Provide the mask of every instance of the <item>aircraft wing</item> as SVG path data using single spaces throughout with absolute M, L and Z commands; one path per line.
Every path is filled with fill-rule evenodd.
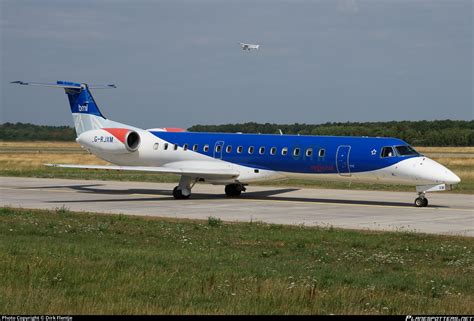
M 237 171 L 229 168 L 211 168 L 205 165 L 197 166 L 196 162 L 179 162 L 167 164 L 166 166 L 155 167 L 149 166 L 127 166 L 105 165 L 81 165 L 59 164 L 45 164 L 46 166 L 66 168 L 89 169 L 111 170 L 120 171 L 137 171 L 146 172 L 165 173 L 189 176 L 198 178 L 219 179 L 228 179 L 237 178 L 241 174 Z

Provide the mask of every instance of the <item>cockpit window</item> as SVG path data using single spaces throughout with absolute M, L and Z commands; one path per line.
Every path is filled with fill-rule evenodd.
M 383 147 L 381 152 L 381 156 L 382 158 L 391 157 L 395 156 L 393 148 L 390 146 L 386 147 Z
M 419 153 L 413 148 L 410 146 L 407 145 L 403 146 L 397 146 L 395 147 L 397 151 L 400 156 L 406 156 L 419 155 Z

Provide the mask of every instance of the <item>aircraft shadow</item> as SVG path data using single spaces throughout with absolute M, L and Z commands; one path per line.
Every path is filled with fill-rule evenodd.
M 65 188 L 75 190 L 82 193 L 113 195 L 133 195 L 137 194 L 146 195 L 155 195 L 161 197 L 145 198 L 108 199 L 88 200 L 52 201 L 49 203 L 65 203 L 98 202 L 110 202 L 133 201 L 162 201 L 171 200 L 175 201 L 171 190 L 147 189 L 111 189 L 97 188 L 104 185 L 98 184 L 93 184 L 89 185 L 49 186 L 45 188 Z M 192 193 L 192 200 L 201 200 L 222 199 L 223 194 Z M 299 190 L 297 189 L 279 189 L 260 192 L 260 197 L 265 197 L 289 192 Z M 35 187 L 41 189 L 44 187 Z
M 171 190 L 147 189 L 109 189 L 101 188 L 102 184 L 89 184 L 87 185 L 73 185 L 57 186 L 35 187 L 39 189 L 50 188 L 65 188 L 75 190 L 81 193 L 99 194 L 108 195 L 132 195 L 136 194 L 147 195 L 157 197 L 143 197 L 119 199 L 74 200 L 60 201 L 50 201 L 50 203 L 78 203 L 89 202 L 93 203 L 108 202 L 146 201 L 177 201 L 173 198 Z M 275 196 L 281 194 L 299 190 L 295 188 L 284 188 L 278 189 L 243 193 L 241 197 L 233 199 L 253 200 L 280 201 L 308 203 L 308 204 L 315 203 L 351 205 L 385 206 L 413 208 L 413 203 L 386 201 L 357 200 L 343 199 L 315 198 L 290 197 Z M 220 200 L 227 198 L 222 194 L 192 193 L 191 200 Z M 430 205 L 430 208 L 448 208 L 448 206 L 438 206 Z
M 342 199 L 320 198 L 310 197 L 312 198 L 294 197 L 272 197 L 272 195 L 267 194 L 267 191 L 258 191 L 254 192 L 249 192 L 242 194 L 241 199 L 264 200 L 286 201 L 291 202 L 316 203 L 352 205 L 365 205 L 380 206 L 405 207 L 409 208 L 414 207 L 414 204 L 410 202 L 408 203 L 404 202 L 388 201 L 378 201 L 364 200 Z M 449 208 L 449 206 L 429 205 L 430 208 Z M 294 191 L 299 189 L 291 189 L 290 191 Z M 315 189 L 315 194 L 317 194 L 317 189 Z
M 242 199 L 263 200 L 286 201 L 291 202 L 314 203 L 318 203 L 331 204 L 338 205 L 336 204 L 351 205 L 364 205 L 381 206 L 404 207 L 413 207 L 413 204 L 410 203 L 398 202 L 378 201 L 360 200 L 329 199 L 329 198 L 324 199 L 320 198 L 312 198 L 290 197 L 282 197 L 260 196 L 258 192 L 252 192 L 242 196 Z M 430 206 L 433 207 L 440 207 L 438 206 Z

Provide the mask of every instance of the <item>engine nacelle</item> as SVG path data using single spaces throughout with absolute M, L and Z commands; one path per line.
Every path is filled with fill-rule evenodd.
M 96 151 L 115 154 L 119 154 L 135 152 L 139 148 L 141 140 L 140 136 L 136 131 L 124 128 L 101 128 L 103 129 L 92 130 L 84 132 L 77 138 L 77 142 L 87 149 L 91 149 Z

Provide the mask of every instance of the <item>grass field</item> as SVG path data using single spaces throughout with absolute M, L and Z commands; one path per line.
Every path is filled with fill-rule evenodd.
M 50 211 L 2 208 L 0 214 L 0 312 L 8 314 L 278 314 L 474 314 L 474 308 L 474 238 L 426 235 L 406 232 L 371 232 L 321 228 L 295 227 L 254 223 L 225 224 L 214 218 L 203 221 L 171 220 L 68 212 L 65 208 Z
M 144 173 L 136 172 L 118 172 L 66 169 L 46 167 L 42 164 L 48 163 L 93 164 L 108 164 L 85 151 L 76 142 L 0 142 L 0 176 L 20 176 L 54 178 L 70 178 L 133 181 L 164 182 L 178 182 L 178 177 L 174 175 Z M 437 161 L 454 171 L 463 181 L 451 192 L 474 194 L 474 147 L 419 147 L 418 150 Z M 414 187 L 406 186 L 383 185 L 335 182 L 322 182 L 307 180 L 285 179 L 285 180 L 265 182 L 259 185 L 286 186 L 317 188 L 345 188 L 369 190 L 413 191 Z

